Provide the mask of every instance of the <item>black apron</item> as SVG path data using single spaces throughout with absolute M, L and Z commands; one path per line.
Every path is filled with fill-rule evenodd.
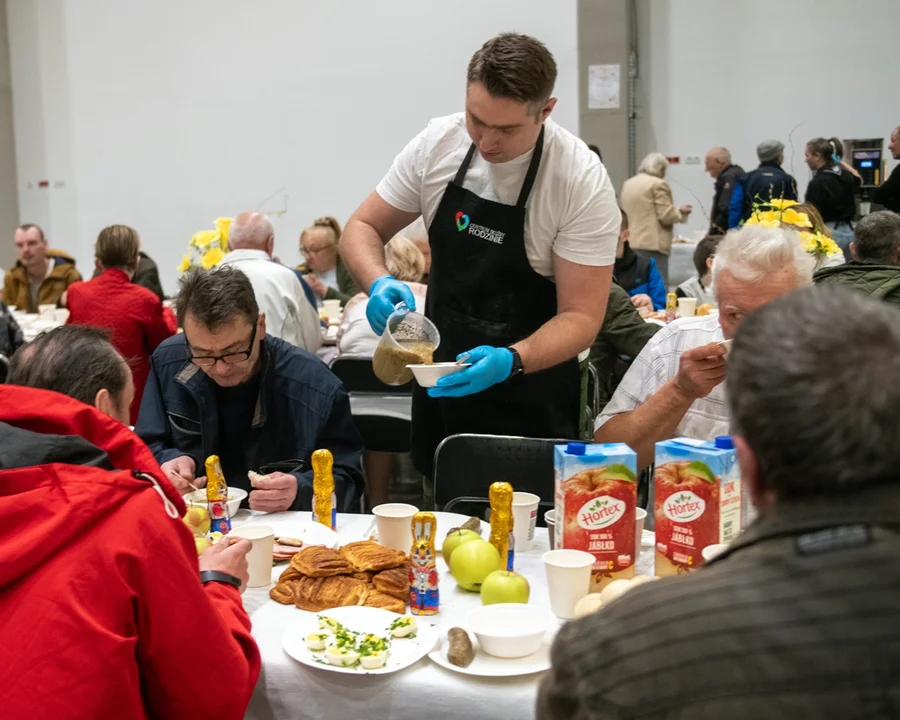
M 455 361 L 458 354 L 482 345 L 507 347 L 531 335 L 557 314 L 556 283 L 534 272 L 527 258 L 525 244 L 526 205 L 540 165 L 544 135 L 542 128 L 517 203 L 511 206 L 482 198 L 463 188 L 463 181 L 477 147 L 472 144 L 453 181 L 449 183 L 428 231 L 432 255 L 425 313 L 436 325 L 442 338 L 434 357 L 435 362 Z M 422 387 L 413 386 L 411 453 L 414 465 L 420 472 L 431 478 L 435 448 L 445 438 L 457 432 L 551 438 L 578 438 L 580 412 L 580 372 L 576 357 L 552 368 L 520 376 L 465 398 L 430 398 Z

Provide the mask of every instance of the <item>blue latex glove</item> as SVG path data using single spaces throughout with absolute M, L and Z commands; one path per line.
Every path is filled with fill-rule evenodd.
M 383 334 L 387 320 L 394 311 L 397 303 L 403 303 L 412 311 L 416 310 L 415 298 L 409 286 L 391 276 L 382 276 L 373 282 L 369 291 L 369 299 L 366 310 L 366 315 L 372 329 L 379 336 Z
M 458 356 L 457 361 L 468 355 L 466 362 L 472 363 L 471 367 L 439 379 L 436 386 L 427 390 L 430 397 L 462 397 L 478 393 L 507 379 L 511 373 L 514 355 L 506 348 L 499 348 L 487 346 L 480 346 Z

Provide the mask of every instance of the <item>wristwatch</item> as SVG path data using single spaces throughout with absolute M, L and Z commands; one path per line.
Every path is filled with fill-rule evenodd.
M 508 380 L 520 375 L 523 375 L 525 371 L 523 362 L 520 353 L 515 348 L 509 347 L 508 349 L 512 355 L 512 367 L 509 375 Z
M 205 585 L 210 582 L 218 582 L 224 584 L 231 585 L 239 589 L 242 584 L 240 579 L 232 575 L 223 572 L 211 570 L 200 571 L 200 582 Z

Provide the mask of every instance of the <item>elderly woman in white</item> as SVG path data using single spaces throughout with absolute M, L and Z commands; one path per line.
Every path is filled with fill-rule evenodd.
M 729 433 L 729 417 L 725 400 L 726 348 L 722 343 L 732 338 L 746 315 L 766 303 L 811 283 L 816 260 L 802 248 L 797 231 L 746 225 L 728 233 L 719 245 L 712 266 L 713 289 L 719 308 L 718 315 L 683 318 L 670 323 L 650 340 L 632 364 L 609 403 L 595 422 L 595 440 L 602 443 L 623 441 L 637 452 L 639 468 L 644 468 L 653 462 L 655 443 L 679 435 L 707 441 Z
M 674 224 L 685 222 L 692 210 L 692 205 L 675 206 L 671 190 L 665 179 L 668 162 L 662 154 L 654 152 L 647 155 L 642 161 L 635 176 L 624 182 L 620 197 L 620 203 L 629 220 L 629 245 L 637 254 L 653 258 L 664 280 L 668 286 L 668 258 L 672 244 Z

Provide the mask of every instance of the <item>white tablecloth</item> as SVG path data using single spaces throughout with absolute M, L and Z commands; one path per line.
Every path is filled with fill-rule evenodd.
M 282 636 L 285 628 L 301 616 L 296 608 L 278 604 L 268 598 L 268 588 L 246 590 L 242 600 L 253 622 L 253 634 L 259 645 L 262 658 L 262 672 L 246 717 L 251 720 L 284 720 L 298 718 L 366 718 L 390 720 L 455 717 L 488 720 L 525 720 L 532 717 L 540 675 L 511 678 L 479 679 L 448 671 L 426 657 L 407 669 L 384 676 L 346 675 L 308 667 L 293 660 L 282 650 Z M 443 629 L 461 625 L 469 612 L 480 605 L 480 595 L 460 590 L 439 557 L 441 610 L 432 623 Z M 549 598 L 541 556 L 549 547 L 546 529 L 537 528 L 533 550 L 516 553 L 516 570 L 527 578 L 531 586 L 531 604 L 549 607 Z M 361 539 L 371 524 L 371 515 L 338 515 L 338 537 L 341 544 Z M 309 519 L 309 513 L 281 513 L 268 516 L 243 510 L 235 518 L 235 525 L 262 522 L 272 526 Z M 652 553 L 644 551 L 638 560 L 639 571 L 652 574 Z M 280 564 L 272 573 L 276 579 L 285 566 Z

